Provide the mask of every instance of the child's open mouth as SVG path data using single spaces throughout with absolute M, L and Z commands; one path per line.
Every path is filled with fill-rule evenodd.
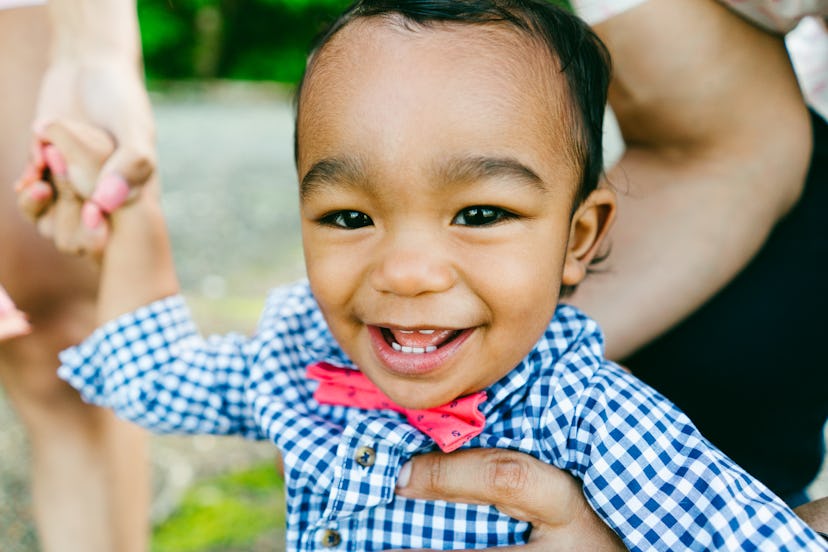
M 475 333 L 475 328 L 458 329 L 412 328 L 397 328 L 369 325 L 368 329 L 376 357 L 390 372 L 402 375 L 424 375 L 438 369 L 456 355 L 468 338 Z
M 382 335 L 386 342 L 396 351 L 408 354 L 421 354 L 434 352 L 439 348 L 457 338 L 462 332 L 458 330 L 432 329 L 413 329 L 409 330 L 386 328 L 381 328 Z

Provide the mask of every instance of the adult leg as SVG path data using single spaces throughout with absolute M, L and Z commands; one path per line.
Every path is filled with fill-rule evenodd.
M 61 256 L 48 242 L 38 237 L 33 225 L 18 214 L 11 184 L 23 169 L 40 78 L 45 65 L 48 46 L 48 29 L 45 8 L 19 8 L 0 12 L 0 152 L 0 196 L 0 280 L 21 309 L 28 313 L 34 330 L 30 336 L 0 344 L 0 379 L 10 400 L 28 432 L 32 453 L 33 501 L 40 540 L 45 551 L 142 551 L 147 548 L 150 489 L 146 437 L 140 429 L 114 418 L 112 413 L 84 404 L 73 390 L 56 377 L 58 351 L 86 336 L 93 327 L 97 273 L 88 261 Z

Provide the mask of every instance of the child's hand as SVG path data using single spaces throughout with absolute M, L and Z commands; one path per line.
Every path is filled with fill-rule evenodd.
M 71 253 L 87 253 L 98 256 L 107 242 L 108 226 L 101 213 L 111 213 L 125 202 L 130 191 L 124 180 L 111 176 L 98 182 L 99 171 L 114 150 L 114 142 L 107 133 L 95 127 L 74 121 L 57 120 L 39 130 L 30 165 L 17 184 L 19 206 L 24 213 L 37 222 L 40 233 L 54 241 L 58 249 Z
M 0 341 L 17 337 L 30 333 L 31 328 L 26 318 L 25 314 L 18 310 L 2 286 L 0 286 Z

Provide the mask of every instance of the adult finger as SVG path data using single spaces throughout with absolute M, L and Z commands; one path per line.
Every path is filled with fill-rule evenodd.
M 90 200 L 84 208 L 83 219 L 86 226 L 90 228 L 97 228 L 108 214 L 112 213 L 137 194 L 140 190 L 152 177 L 155 172 L 155 161 L 150 151 L 128 146 L 119 146 L 106 162 L 101 171 Z
M 56 247 L 60 250 L 69 253 L 77 253 L 83 248 L 80 236 L 80 216 L 83 200 L 69 183 L 66 163 L 62 155 L 54 145 L 48 145 L 44 150 L 44 155 L 50 170 L 51 180 L 55 187 L 56 197 L 53 209 L 53 225 L 51 229 Z
M 54 195 L 52 187 L 45 179 L 46 163 L 43 153 L 44 143 L 35 138 L 30 145 L 30 155 L 29 160 L 23 172 L 13 186 L 17 196 L 18 205 L 22 213 L 30 219 L 35 220 L 45 213 L 54 200 Z
M 24 314 L 17 310 L 13 302 L 3 287 L 0 285 L 0 340 L 2 340 L 27 334 L 32 330 Z
M 68 120 L 56 120 L 44 126 L 40 132 L 42 139 L 50 141 L 50 145 L 45 148 L 47 164 L 51 167 L 51 157 L 61 155 L 70 163 L 58 161 L 58 170 L 50 170 L 58 195 L 54 210 L 54 221 L 52 228 L 57 246 L 64 251 L 75 252 L 81 251 L 98 254 L 102 249 L 108 236 L 108 226 L 100 223 L 103 217 L 97 216 L 94 223 L 90 223 L 90 209 L 98 216 L 102 210 L 95 202 L 95 184 L 102 166 L 115 147 L 112 138 L 101 129 L 81 122 Z
M 566 472 L 520 452 L 497 449 L 467 449 L 450 454 L 432 453 L 415 457 L 403 467 L 398 483 L 397 494 L 405 497 L 493 505 L 505 514 L 533 524 L 529 544 L 515 549 L 553 551 L 562 550 L 591 552 L 625 550 L 623 543 L 589 506 L 577 480 Z
M 57 196 L 49 217 L 52 221 L 50 232 L 58 249 L 70 253 L 84 253 L 96 255 L 101 251 L 105 243 L 108 231 L 106 225 L 100 225 L 95 228 L 89 228 L 82 224 L 83 209 L 86 202 L 83 197 L 79 195 L 75 186 L 71 181 L 68 167 L 62 154 L 55 145 L 49 144 L 44 149 L 44 156 L 50 169 L 51 179 L 56 191 Z M 44 224 L 39 227 L 44 228 Z
M 15 311 L 4 314 L 0 314 L 0 341 L 22 336 L 31 333 L 31 328 L 24 314 L 19 311 Z
M 403 469 L 396 494 L 413 498 L 482 504 L 491 504 L 510 516 L 534 523 L 566 523 L 574 512 L 573 504 L 579 504 L 583 497 L 578 482 L 566 472 L 543 463 L 525 454 L 503 449 L 465 449 L 452 454 L 431 453 L 414 457 Z
M 78 121 L 66 119 L 58 119 L 45 123 L 41 123 L 38 132 L 38 138 L 45 143 L 54 145 L 64 158 L 69 160 L 68 166 L 64 161 L 64 171 L 67 182 L 76 194 L 86 199 L 92 196 L 102 167 L 115 148 L 113 139 L 104 131 L 94 126 Z M 45 152 L 47 148 L 44 148 L 44 157 L 48 166 L 49 159 Z
M 47 182 L 40 180 L 36 180 L 20 186 L 16 186 L 17 194 L 17 200 L 20 211 L 31 220 L 36 220 L 45 215 L 54 201 L 54 191 L 51 185 Z

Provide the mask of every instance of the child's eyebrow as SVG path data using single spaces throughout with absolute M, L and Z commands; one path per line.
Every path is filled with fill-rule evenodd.
M 531 169 L 516 159 L 508 157 L 470 156 L 451 159 L 438 169 L 443 182 L 454 183 L 466 182 L 494 178 L 506 178 L 519 180 L 531 184 L 543 192 L 548 191 L 542 179 Z
M 326 158 L 316 162 L 312 166 L 302 179 L 300 186 L 300 198 L 305 199 L 326 185 L 330 185 L 339 182 L 357 182 L 364 179 L 360 177 L 365 173 L 358 159 L 347 157 L 342 158 Z
M 531 169 L 516 159 L 507 157 L 465 156 L 450 159 L 444 163 L 440 163 L 436 171 L 438 177 L 435 181 L 438 186 L 467 183 L 487 179 L 502 178 L 529 184 L 543 192 L 548 191 L 542 179 Z M 300 183 L 300 197 L 304 200 L 326 186 L 337 185 L 350 185 L 371 186 L 370 182 L 364 177 L 365 171 L 359 159 L 351 157 L 334 157 L 322 159 L 313 164 Z

